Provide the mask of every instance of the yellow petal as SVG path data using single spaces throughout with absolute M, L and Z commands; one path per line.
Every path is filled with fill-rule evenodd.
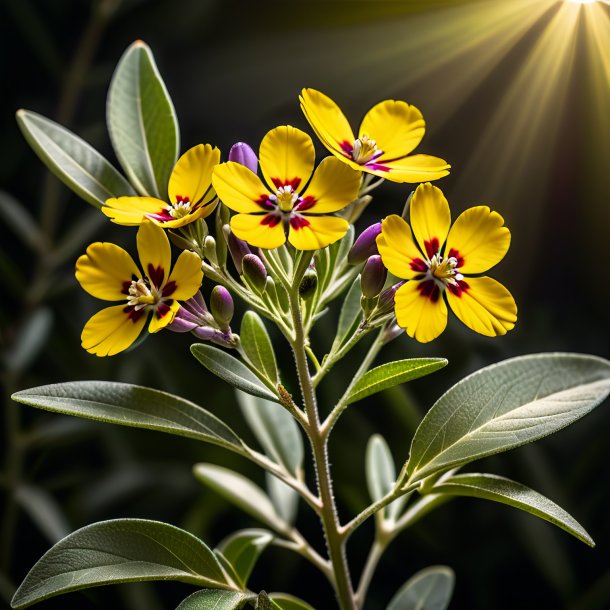
M 517 309 L 516 304 L 510 292 L 500 283 L 490 277 L 480 277 L 476 278 L 467 278 L 459 284 L 465 289 L 461 290 L 447 290 L 447 296 L 450 307 L 459 319 L 467 326 L 476 332 L 486 336 L 495 336 L 504 335 L 515 326 L 517 315 Z
M 151 222 L 145 222 L 140 227 L 137 234 L 137 247 L 141 265 L 145 273 L 153 285 L 160 289 L 168 279 L 171 265 L 171 254 L 170 243 L 163 229 Z
M 170 324 L 173 320 L 180 306 L 178 301 L 174 300 L 166 303 L 162 303 L 158 305 L 151 318 L 148 329 L 149 333 L 155 333 Z
M 200 144 L 186 151 L 178 160 L 169 179 L 168 190 L 169 200 L 172 204 L 176 203 L 178 197 L 188 197 L 193 206 L 203 205 L 215 196 L 211 188 L 211 181 L 213 169 L 220 162 L 220 153 L 219 149 L 208 144 Z
M 237 214 L 231 218 L 230 225 L 233 232 L 238 238 L 243 240 L 254 246 L 267 249 L 272 249 L 281 246 L 285 241 L 285 235 L 282 223 L 278 222 L 274 225 L 275 219 L 271 220 L 269 216 L 263 215 Z
M 147 316 L 143 310 L 137 312 L 132 308 L 122 305 L 116 305 L 102 310 L 90 318 L 83 329 L 81 336 L 82 347 L 90 353 L 99 356 L 111 356 L 127 349 L 137 338 L 144 327 Z
M 262 140 L 259 153 L 259 161 L 262 173 L 269 187 L 273 192 L 280 187 L 289 184 L 298 192 L 302 192 L 313 171 L 315 160 L 315 152 L 312 140 L 308 134 L 292 126 L 280 126 L 269 131 Z
M 376 141 L 377 146 L 383 153 L 379 158 L 380 164 L 385 159 L 397 159 L 405 156 L 415 149 L 422 139 L 425 132 L 425 122 L 421 113 L 416 107 L 410 105 L 403 101 L 387 100 L 377 104 L 367 112 L 360 127 L 359 137 L 366 136 Z
M 296 207 L 296 211 L 306 211 L 310 213 L 331 213 L 342 209 L 356 198 L 360 187 L 361 177 L 360 172 L 355 171 L 334 157 L 327 157 L 319 164 L 307 189 L 303 196 L 303 202 Z
M 140 279 L 141 273 L 130 255 L 123 248 L 111 243 L 95 242 L 88 247 L 85 254 L 78 258 L 76 265 L 76 279 L 88 293 L 97 298 L 111 301 L 126 300 L 127 290 L 133 278 Z
M 399 215 L 392 215 L 382 220 L 382 230 L 375 240 L 384 265 L 392 274 L 401 279 L 411 279 L 427 271 L 427 267 L 419 250 L 413 238 L 409 225 Z
M 147 214 L 157 215 L 161 218 L 166 217 L 167 203 L 159 199 L 148 197 L 121 197 L 107 199 L 105 204 L 100 210 L 115 223 L 126 226 L 131 226 L 140 225 L 146 218 Z
M 438 337 L 445 329 L 447 322 L 447 307 L 438 288 L 433 280 L 425 281 L 408 281 L 397 290 L 395 297 L 395 311 L 398 325 L 406 330 L 407 334 L 421 343 L 426 343 Z
M 439 252 L 447 237 L 451 221 L 450 209 L 447 200 L 440 189 L 428 183 L 418 185 L 411 201 L 410 210 L 410 216 L 411 226 L 415 237 L 422 251 L 426 253 L 429 260 L 435 254 Z
M 455 256 L 458 260 L 458 266 L 461 273 L 481 273 L 488 270 L 502 260 L 509 248 L 511 237 L 509 229 L 505 227 L 503 217 L 486 206 L 477 206 L 464 211 L 456 220 L 450 231 L 447 239 L 446 256 Z
M 214 188 L 222 202 L 228 207 L 237 212 L 242 213 L 260 212 L 265 209 L 257 202 L 266 200 L 270 193 L 257 175 L 241 164 L 234 162 L 227 162 L 216 166 L 212 179 Z
M 322 143 L 334 154 L 343 160 L 346 156 L 341 144 L 351 147 L 356 139 L 344 114 L 333 100 L 317 90 L 308 88 L 301 91 L 300 102 L 301 108 L 307 120 Z
M 176 300 L 183 301 L 190 299 L 198 290 L 203 279 L 202 262 L 199 256 L 193 252 L 184 250 L 179 256 L 174 266 L 167 283 L 163 288 L 163 297 L 171 297 Z
M 347 232 L 349 224 L 345 219 L 333 216 L 317 216 L 312 215 L 308 216 L 291 218 L 288 240 L 297 250 L 316 250 L 321 249 L 341 239 Z
M 409 156 L 394 160 L 380 160 L 371 164 L 361 166 L 362 171 L 373 174 L 391 181 L 401 183 L 413 183 L 424 182 L 441 178 L 449 174 L 450 165 L 442 159 L 433 156 L 420 154 Z

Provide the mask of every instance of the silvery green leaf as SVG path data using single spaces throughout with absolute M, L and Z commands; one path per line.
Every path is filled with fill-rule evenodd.
M 388 604 L 386 610 L 444 610 L 449 607 L 453 592 L 455 577 L 453 570 L 446 566 L 432 566 L 418 572 L 405 583 Z
M 275 610 L 316 610 L 310 604 L 294 596 L 284 593 L 270 593 L 269 595 L 272 605 L 271 607 Z
M 201 540 L 181 529 L 161 522 L 136 519 L 118 519 L 89 525 L 67 536 L 50 549 L 32 568 L 16 592 L 11 603 L 13 608 L 23 608 L 53 596 L 85 588 L 107 584 L 155 580 L 175 580 L 203 586 L 229 588 L 220 565 L 213 553 Z
M 343 302 L 337 327 L 337 332 L 333 344 L 333 349 L 338 349 L 342 344 L 355 329 L 362 317 L 360 301 L 361 296 L 360 281 L 359 275 L 353 282 Z
M 251 596 L 242 592 L 210 589 L 195 592 L 180 603 L 176 610 L 237 610 L 243 607 Z
M 129 183 L 105 158 L 86 142 L 62 126 L 36 113 L 20 109 L 17 113 L 17 122 L 24 136 L 34 151 L 51 172 L 80 197 L 99 209 L 108 198 L 135 195 L 135 192 Z
M 575 519 L 559 506 L 541 494 L 522 484 L 500 476 L 488 474 L 469 473 L 455 475 L 434 486 L 431 493 L 474 497 L 499 502 L 519 509 L 552 523 L 593 548 L 594 542 L 586 531 Z
M 245 588 L 252 571 L 258 559 L 262 553 L 274 539 L 274 534 L 267 530 L 252 528 L 238 531 L 226 538 L 219 544 L 218 549 L 226 559 L 230 562 L 242 588 Z
M 167 191 L 169 177 L 177 159 L 179 148 L 179 127 L 173 104 L 155 63 L 151 49 L 139 39 L 127 49 L 119 61 L 112 78 L 107 99 L 107 118 L 108 128 L 113 147 L 121 165 L 132 183 L 141 195 L 165 198 Z
M 278 401 L 278 397 L 266 386 L 262 383 L 248 367 L 235 357 L 215 347 L 205 344 L 192 344 L 191 351 L 201 364 L 214 374 L 231 385 L 247 393 L 263 398 L 274 401 Z
M 268 472 L 266 474 L 266 485 L 268 494 L 276 511 L 283 520 L 291 525 L 295 522 L 298 510 L 299 500 L 299 495 L 294 489 L 272 474 Z
M 5 352 L 3 359 L 7 370 L 14 372 L 25 370 L 40 353 L 45 346 L 53 325 L 53 315 L 51 310 L 46 307 L 40 307 L 32 312 L 30 316 L 25 320 L 22 326 L 19 330 L 18 335 L 13 347 Z
M 407 468 L 408 478 L 404 485 L 410 486 L 432 475 L 492 454 L 511 449 L 544 437 L 569 425 L 589 412 L 604 400 L 610 392 L 610 362 L 598 357 L 576 354 L 550 353 L 513 358 L 480 370 L 457 383 L 440 398 L 423 419 L 414 436 Z
M 279 377 L 274 350 L 269 336 L 262 320 L 258 314 L 250 310 L 243 315 L 240 331 L 240 335 L 241 345 L 252 366 L 265 376 L 271 382 L 275 384 L 279 383 Z
M 6 225 L 10 226 L 26 245 L 33 249 L 41 248 L 44 243 L 40 230 L 35 220 L 26 207 L 11 195 L 4 191 L 0 191 L 0 215 Z
M 346 400 L 346 404 L 350 404 L 385 389 L 422 377 L 438 370 L 447 365 L 448 361 L 442 358 L 415 358 L 386 363 L 367 372 L 361 377 L 351 390 Z

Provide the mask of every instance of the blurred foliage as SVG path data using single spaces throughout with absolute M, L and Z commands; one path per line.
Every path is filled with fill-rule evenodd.
M 13 113 L 20 106 L 39 112 L 69 127 L 111 158 L 104 120 L 106 90 L 119 54 L 138 36 L 151 45 L 176 105 L 182 128 L 183 150 L 201 141 L 217 144 L 224 152 L 237 139 L 256 144 L 269 128 L 286 121 L 305 128 L 296 100 L 300 87 L 313 85 L 328 91 L 357 120 L 369 105 L 389 95 L 417 102 L 426 95 L 405 88 L 393 74 L 409 73 L 427 57 L 394 57 L 386 88 L 369 86 L 368 61 L 380 44 L 379 31 L 395 36 L 397 19 L 408 25 L 418 14 L 433 14 L 458 2 L 440 1 L 267 2 L 136 0 L 75 1 L 5 0 L 0 5 L 0 81 L 3 85 L 0 119 L 0 272 L 2 279 L 0 314 L 3 403 L 0 599 L 9 600 L 14 587 L 43 552 L 61 536 L 95 520 L 130 516 L 163 520 L 188 529 L 213 545 L 236 527 L 250 527 L 253 522 L 195 480 L 190 465 L 203 461 L 241 469 L 263 484 L 264 473 L 227 452 L 183 439 L 51 415 L 18 406 L 6 398 L 14 391 L 39 384 L 81 379 L 110 379 L 148 385 L 194 400 L 230 422 L 237 433 L 252 441 L 232 392 L 187 355 L 185 336 L 162 333 L 134 352 L 100 360 L 80 349 L 79 332 L 96 305 L 75 285 L 73 262 L 91 240 L 111 240 L 132 248 L 133 231 L 112 225 L 49 175 L 18 133 Z M 610 418 L 601 408 L 571 430 L 506 456 L 488 458 L 481 468 L 523 481 L 565 507 L 588 529 L 599 546 L 593 551 L 547 524 L 495 505 L 462 498 L 450 503 L 401 536 L 382 561 L 371 590 L 369 610 L 384 608 L 401 582 L 426 565 L 447 564 L 456 571 L 455 609 L 561 608 L 593 610 L 610 606 L 610 572 L 606 558 L 610 537 L 606 431 Z M 405 457 L 413 431 L 426 410 L 443 391 L 467 373 L 508 356 L 547 350 L 583 351 L 610 357 L 607 313 L 609 265 L 595 253 L 605 250 L 570 208 L 587 178 L 575 173 L 579 149 L 564 145 L 552 158 L 551 179 L 535 204 L 542 210 L 534 240 L 523 209 L 531 201 L 515 201 L 506 217 L 515 239 L 500 280 L 516 289 L 521 319 L 515 332 L 494 341 L 470 334 L 455 322 L 435 343 L 420 347 L 403 336 L 390 345 L 383 359 L 444 356 L 451 362 L 443 373 L 383 392 L 349 409 L 337 430 L 330 451 L 343 519 L 367 505 L 363 455 L 370 435 L 382 430 L 397 461 Z M 470 117 L 435 129 L 435 116 L 422 108 L 430 126 L 426 149 L 436 155 L 451 150 L 454 174 L 443 185 L 450 190 L 469 156 L 477 115 L 488 116 L 488 101 L 501 96 L 506 84 L 498 77 L 480 84 L 477 95 L 465 100 Z M 44 608 L 125 608 L 143 610 L 174 607 L 185 594 L 187 586 L 132 584 L 45 601 Z M 290 590 L 316 605 L 331 594 L 327 584 L 298 557 L 270 548 L 253 575 L 254 587 Z M 378 189 L 370 218 L 400 208 L 408 193 L 392 184 Z M 354 573 L 359 573 L 372 529 L 365 527 L 351 540 Z M 349 378 L 351 357 L 321 386 L 321 397 L 337 398 L 332 378 Z M 315 335 L 321 350 L 336 325 L 336 314 L 321 318 Z M 471 195 L 486 194 L 502 212 L 501 194 L 485 190 L 484 173 Z M 315 540 L 322 532 L 300 512 L 298 523 Z M 577 107 L 572 88 L 564 101 L 567 116 Z M 422 84 L 442 96 L 443 83 L 436 80 Z M 573 144 L 566 119 L 563 144 Z M 181 350 L 185 357 L 166 357 Z

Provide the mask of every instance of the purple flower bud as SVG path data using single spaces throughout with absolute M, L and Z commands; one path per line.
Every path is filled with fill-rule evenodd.
M 237 271 L 239 275 L 242 275 L 242 262 L 245 255 L 251 254 L 251 250 L 246 242 L 236 237 L 228 225 L 224 226 L 223 231 L 226 237 L 228 248 Z
M 248 254 L 243 257 L 242 264 L 242 274 L 248 282 L 259 294 L 264 294 L 267 276 L 267 270 L 261 259 L 256 254 Z
M 228 290 L 222 286 L 216 285 L 212 291 L 210 299 L 210 306 L 214 319 L 219 326 L 221 330 L 225 330 L 229 328 L 229 325 L 234 313 L 234 302 Z
M 299 286 L 299 294 L 302 299 L 307 299 L 314 295 L 318 285 L 318 277 L 317 272 L 314 266 L 310 265 L 304 274 Z
M 228 157 L 228 161 L 236 162 L 246 167 L 256 174 L 258 167 L 258 160 L 256 155 L 252 148 L 247 144 L 242 142 L 238 142 L 231 147 Z
M 377 297 L 382 290 L 387 278 L 387 271 L 383 264 L 380 255 L 373 255 L 368 258 L 362 271 L 361 278 L 361 287 L 363 296 L 369 299 Z
M 386 313 L 394 308 L 394 301 L 397 290 L 406 282 L 402 281 L 382 291 L 379 297 L 377 306 L 380 313 Z
M 376 238 L 381 232 L 381 223 L 379 222 L 370 226 L 359 235 L 351 249 L 348 255 L 348 264 L 355 265 L 363 262 L 369 257 L 378 253 Z
M 209 322 L 210 320 L 210 315 L 204 300 L 200 292 L 197 292 L 195 296 L 182 303 L 173 321 L 167 328 L 174 332 L 189 332 Z

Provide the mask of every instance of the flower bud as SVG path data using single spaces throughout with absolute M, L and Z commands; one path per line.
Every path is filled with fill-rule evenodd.
M 167 328 L 172 331 L 181 333 L 193 331 L 198 328 L 206 325 L 212 322 L 212 318 L 207 308 L 201 292 L 197 292 L 194 296 L 182 303 L 172 322 Z
M 317 272 L 314 266 L 310 266 L 305 272 L 299 286 L 299 294 L 301 298 L 306 299 L 310 298 L 315 292 L 317 288 L 318 281 L 318 277 Z
M 256 174 L 258 167 L 258 160 L 256 155 L 252 148 L 247 144 L 242 142 L 238 142 L 231 147 L 228 157 L 228 161 L 236 162 L 246 167 Z
M 216 248 L 216 257 L 218 266 L 225 269 L 227 258 L 227 242 L 223 235 L 223 228 L 225 224 L 229 222 L 229 212 L 225 205 L 221 203 L 218 206 L 215 217 L 215 234 L 217 239 Z
M 247 282 L 258 294 L 264 294 L 267 277 L 267 270 L 261 259 L 256 254 L 248 254 L 243 257 L 242 264 L 242 274 Z
M 377 307 L 380 314 L 384 314 L 390 312 L 394 307 L 394 300 L 397 290 L 406 282 L 402 281 L 384 290 L 383 290 L 379 296 Z
M 230 229 L 229 225 L 225 225 L 223 228 L 223 233 L 224 233 L 230 254 L 239 275 L 243 274 L 242 265 L 243 258 L 248 254 L 251 254 L 251 250 L 246 242 L 236 237 Z
M 378 296 L 382 290 L 387 278 L 387 269 L 385 268 L 379 255 L 373 255 L 368 258 L 363 268 L 361 275 L 361 288 L 363 296 L 368 299 L 372 299 Z
M 218 264 L 216 240 L 212 236 L 208 235 L 205 239 L 204 244 L 204 252 L 205 256 L 209 261 L 215 265 Z
M 212 291 L 210 299 L 210 308 L 215 321 L 219 326 L 221 330 L 225 330 L 229 328 L 229 325 L 234 313 L 234 302 L 228 290 L 222 286 L 216 285 Z
M 371 256 L 378 254 L 376 238 L 381 232 L 381 223 L 379 222 L 370 226 L 359 235 L 351 249 L 348 255 L 348 264 L 355 265 L 361 263 Z

